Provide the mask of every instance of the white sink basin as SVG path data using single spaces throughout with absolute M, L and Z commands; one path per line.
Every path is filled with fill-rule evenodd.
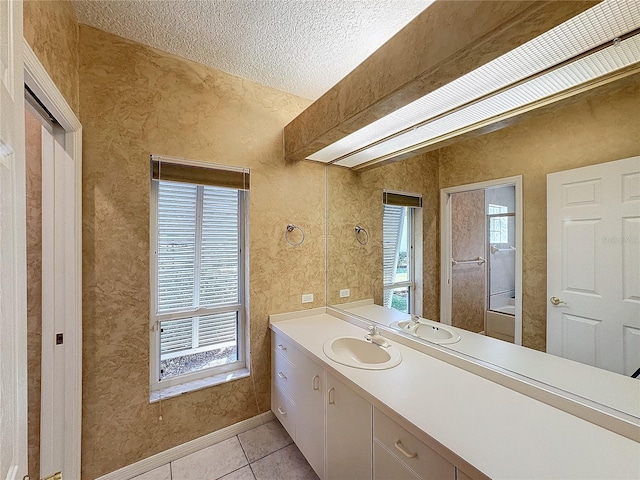
M 349 366 L 362 369 L 379 370 L 391 368 L 397 366 L 402 360 L 400 352 L 397 348 L 391 345 L 387 347 L 382 347 L 372 343 L 362 338 L 345 336 L 331 339 L 325 342 L 323 346 L 323 351 L 328 358 L 338 363 Z
M 417 324 L 409 320 L 403 321 L 393 322 L 390 326 L 417 337 L 439 344 L 451 344 L 460 341 L 460 335 L 451 329 L 437 322 L 421 318 L 420 317 Z

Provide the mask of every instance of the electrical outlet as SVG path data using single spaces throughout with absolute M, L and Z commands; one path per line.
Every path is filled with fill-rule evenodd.
M 310 294 L 303 294 L 302 297 L 302 303 L 309 303 L 313 302 L 314 296 L 311 292 Z
M 340 293 L 340 298 L 345 298 L 350 296 L 350 289 L 341 289 L 339 293 Z

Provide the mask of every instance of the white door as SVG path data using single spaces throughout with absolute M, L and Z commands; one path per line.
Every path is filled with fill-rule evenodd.
M 632 375 L 640 366 L 640 156 L 547 175 L 547 302 L 547 352 L 625 375 Z
M 73 466 L 68 464 L 72 454 L 64 450 L 72 445 L 69 441 L 69 430 L 73 428 L 72 423 L 65 420 L 70 417 L 66 407 L 71 403 L 68 396 L 73 394 L 65 375 L 72 374 L 74 366 L 64 365 L 67 360 L 74 361 L 66 352 L 71 329 L 66 327 L 74 324 L 76 315 L 74 293 L 76 289 L 75 262 L 75 227 L 74 209 L 75 205 L 74 184 L 75 166 L 73 160 L 49 130 L 43 126 L 42 132 L 42 350 L 40 447 L 40 470 L 43 475 L 52 475 L 57 472 L 68 472 Z
M 0 467 L 0 478 L 11 480 L 21 478 L 27 473 L 26 340 L 26 236 L 23 73 L 22 48 L 22 2 L 0 1 L 0 234 Z

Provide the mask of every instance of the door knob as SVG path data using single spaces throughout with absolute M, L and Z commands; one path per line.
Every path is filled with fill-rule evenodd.
M 558 297 L 554 296 L 553 296 L 551 297 L 550 298 L 550 303 L 555 306 L 561 305 L 566 305 L 566 303 L 565 302 L 560 300 Z

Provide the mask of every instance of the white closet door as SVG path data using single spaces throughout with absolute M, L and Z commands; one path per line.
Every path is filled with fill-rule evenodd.
M 41 416 L 40 435 L 41 439 L 40 458 L 40 470 L 45 476 L 64 471 L 65 447 L 69 427 L 64 420 L 70 416 L 66 409 L 70 403 L 66 401 L 66 374 L 74 369 L 64 363 L 70 358 L 66 351 L 69 341 L 67 325 L 72 325 L 76 314 L 74 294 L 76 287 L 75 282 L 74 205 L 74 162 L 46 127 L 42 127 L 42 296 L 42 339 Z

